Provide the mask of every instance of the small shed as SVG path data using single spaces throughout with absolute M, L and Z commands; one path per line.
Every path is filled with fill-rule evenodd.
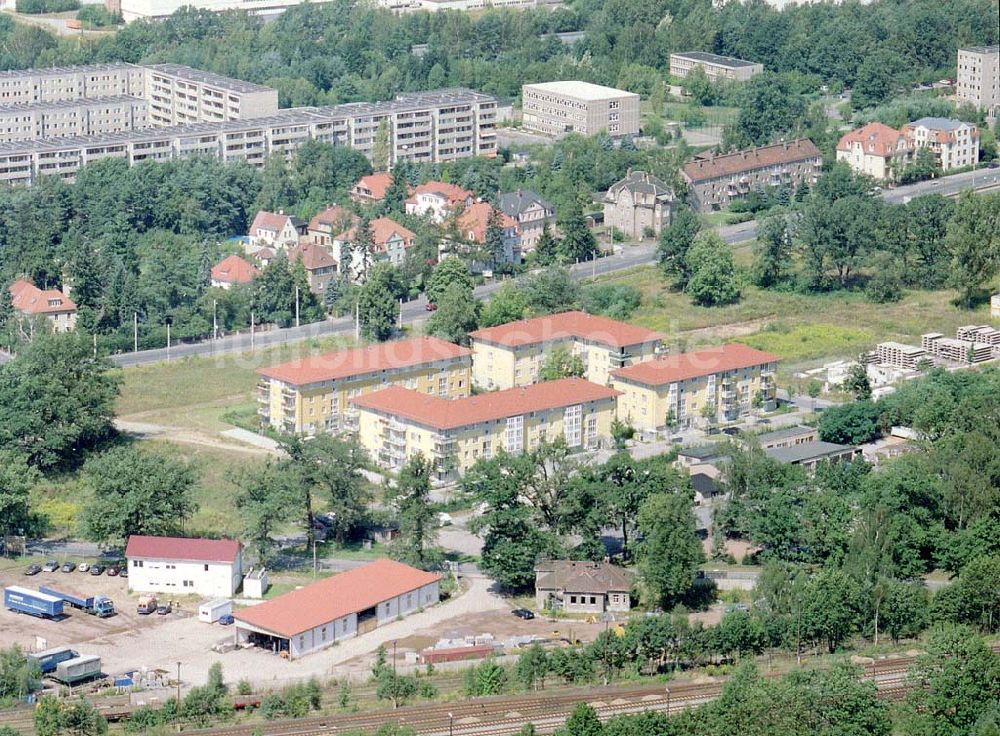
M 243 580 L 243 593 L 246 598 L 259 599 L 263 598 L 269 587 L 269 578 L 265 567 L 260 568 L 252 567 Z
M 232 614 L 232 602 L 227 599 L 217 599 L 208 602 L 202 603 L 199 607 L 198 617 L 200 622 L 211 623 L 215 623 L 223 616 Z

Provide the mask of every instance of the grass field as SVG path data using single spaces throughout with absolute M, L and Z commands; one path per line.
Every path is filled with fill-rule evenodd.
M 667 333 L 675 347 L 691 347 L 738 339 L 760 349 L 774 352 L 786 361 L 786 366 L 839 358 L 850 358 L 882 341 L 891 340 L 919 344 L 920 335 L 933 330 L 952 336 L 959 325 L 989 322 L 987 306 L 971 312 L 956 308 L 951 302 L 954 293 L 947 291 L 908 291 L 900 303 L 884 305 L 871 304 L 861 292 L 844 292 L 813 295 L 767 291 L 748 286 L 740 302 L 730 306 L 710 308 L 694 306 L 684 294 L 667 290 L 663 279 L 655 267 L 646 267 L 608 278 L 602 282 L 629 284 L 639 289 L 643 296 L 641 305 L 630 321 Z M 746 261 L 749 248 L 741 248 L 736 251 L 736 262 Z

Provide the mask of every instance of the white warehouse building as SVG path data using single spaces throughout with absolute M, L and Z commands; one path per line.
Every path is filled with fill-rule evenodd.
M 180 595 L 191 594 L 214 598 L 233 596 L 240 587 L 242 576 L 241 544 L 236 540 L 144 536 L 134 535 L 129 538 L 125 553 L 128 570 L 128 589 L 135 592 Z
M 237 611 L 234 615 L 237 641 L 241 644 L 249 643 L 277 652 L 287 652 L 290 659 L 331 646 L 339 641 L 367 633 L 375 628 L 439 602 L 441 575 L 420 570 L 390 559 L 380 559 L 368 564 L 313 583 L 271 600 Z

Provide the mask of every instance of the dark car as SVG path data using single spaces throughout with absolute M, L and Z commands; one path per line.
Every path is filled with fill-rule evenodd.
M 64 573 L 73 573 L 76 569 L 76 564 L 71 562 L 67 562 L 62 566 L 61 571 Z
M 58 562 L 54 560 L 48 560 L 41 569 L 45 572 L 54 572 L 58 570 L 60 566 Z
M 172 612 L 172 606 L 169 603 L 158 606 L 156 610 L 157 615 L 161 615 L 161 616 L 169 614 Z
M 430 302 L 428 302 L 425 306 L 425 310 L 429 312 L 431 312 L 436 311 L 438 307 L 437 307 L 436 303 Z
M 533 612 L 527 609 L 521 608 L 512 610 L 512 614 L 524 620 L 532 620 L 535 616 Z
M 230 614 L 222 615 L 218 620 L 218 624 L 225 626 L 231 625 L 235 622 L 234 616 Z
M 111 577 L 119 576 L 120 570 L 119 565 L 112 565 L 108 567 L 106 574 Z
M 103 574 L 105 570 L 104 565 L 96 564 L 91 566 L 89 574 L 93 576 L 98 576 Z
M 28 576 L 33 576 L 39 574 L 42 570 L 42 566 L 36 563 L 33 563 L 26 569 L 24 574 Z
M 1000 162 L 993 161 L 988 164 L 987 163 L 987 168 L 991 169 L 995 169 L 1000 168 Z
M 127 578 L 128 576 L 128 571 L 127 566 L 123 565 L 120 569 L 119 573 L 119 577 L 123 578 Z
M 732 436 L 736 436 L 742 434 L 742 430 L 737 427 L 730 427 L 722 429 L 722 432 L 727 435 Z

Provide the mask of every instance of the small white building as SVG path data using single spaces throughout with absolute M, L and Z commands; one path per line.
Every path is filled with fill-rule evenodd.
M 237 641 L 241 644 L 248 643 L 277 652 L 287 652 L 292 659 L 370 631 L 375 628 L 439 602 L 441 575 L 423 571 L 389 559 L 380 559 L 371 563 L 311 584 L 259 604 L 235 612 Z
M 134 535 L 129 538 L 125 553 L 128 569 L 128 590 L 135 592 L 180 595 L 192 594 L 212 598 L 233 596 L 240 586 L 242 574 L 241 544 L 236 540 L 144 536 Z

